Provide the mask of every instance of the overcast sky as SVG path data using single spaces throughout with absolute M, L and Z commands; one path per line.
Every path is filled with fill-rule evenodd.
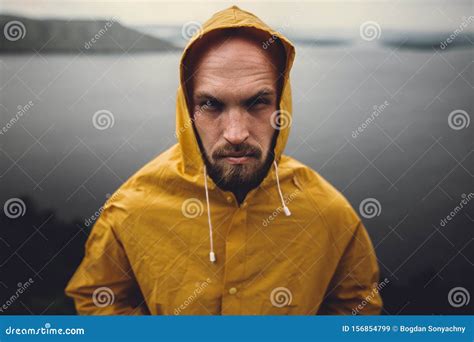
M 285 1 L 189 1 L 128 0 L 120 1 L 104 0 L 100 1 L 82 0 L 0 0 L 0 13 L 18 14 L 33 17 L 88 18 L 105 18 L 115 16 L 123 23 L 131 25 L 154 24 L 165 24 L 180 25 L 189 21 L 203 22 L 215 12 L 235 4 L 256 14 L 270 25 L 282 26 L 286 25 L 301 29 L 317 28 L 326 30 L 343 29 L 352 29 L 369 20 L 377 21 L 383 28 L 424 31 L 443 30 L 453 30 L 463 21 L 463 17 L 474 15 L 473 1 L 455 0 L 374 0 L 370 1 L 352 0 L 301 1 L 296 3 Z M 474 26 L 471 21 L 470 28 Z

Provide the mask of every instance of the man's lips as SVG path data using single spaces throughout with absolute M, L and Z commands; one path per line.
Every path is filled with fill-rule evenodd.
M 219 156 L 219 159 L 225 159 L 228 163 L 233 164 L 243 164 L 248 162 L 252 159 L 250 158 L 255 158 L 255 154 L 235 153 L 230 153 L 228 154 Z
M 243 164 L 249 162 L 252 157 L 248 156 L 244 156 L 240 157 L 225 157 L 225 160 L 231 164 Z

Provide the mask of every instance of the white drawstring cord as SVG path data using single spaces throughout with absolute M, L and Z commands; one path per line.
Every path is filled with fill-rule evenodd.
M 290 216 L 291 215 L 291 211 L 290 210 L 286 205 L 284 201 L 280 186 L 279 178 L 278 173 L 278 167 L 276 161 L 274 160 L 273 164 L 274 164 L 278 190 L 284 212 L 286 216 Z
M 209 254 L 210 260 L 213 264 L 216 260 L 216 256 L 214 252 L 213 239 L 213 231 L 211 219 L 210 205 L 208 189 L 206 168 L 204 165 L 204 179 L 206 198 L 207 209 L 208 219 L 209 230 L 210 242 L 210 252 Z M 281 191 L 278 173 L 278 167 L 276 161 L 272 162 L 274 163 L 278 191 L 281 201 L 283 209 L 286 216 L 291 216 L 291 211 L 286 205 Z
M 207 175 L 206 168 L 204 165 L 204 171 L 205 189 L 207 206 L 208 220 L 209 229 L 210 241 L 210 252 L 209 254 L 210 260 L 213 264 L 216 260 L 216 257 L 214 252 L 213 239 L 213 231 L 211 219 L 210 206 L 207 181 Z

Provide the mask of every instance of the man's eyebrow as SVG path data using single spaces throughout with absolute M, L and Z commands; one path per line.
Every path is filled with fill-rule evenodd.
M 222 102 L 222 101 L 218 99 L 218 98 L 211 94 L 206 92 L 199 92 L 194 95 L 195 99 L 199 101 L 200 100 L 210 100 L 218 102 Z
M 243 101 L 244 104 L 248 106 L 248 105 L 252 105 L 255 101 L 262 97 L 266 97 L 273 96 L 275 92 L 271 89 L 265 88 L 258 91 L 258 92 L 247 99 Z
M 246 99 L 241 102 L 246 105 L 253 104 L 258 98 L 263 97 L 273 96 L 275 92 L 272 89 L 268 88 L 263 88 L 253 95 Z M 220 99 L 213 95 L 207 92 L 197 92 L 194 96 L 195 100 L 198 101 L 206 100 L 210 100 L 222 103 Z

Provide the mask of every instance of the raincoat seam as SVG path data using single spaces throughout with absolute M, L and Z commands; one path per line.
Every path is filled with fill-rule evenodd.
M 342 252 L 337 245 L 337 241 L 334 235 L 334 233 L 328 223 L 326 216 L 322 211 L 320 206 L 314 198 L 311 192 L 312 191 L 307 190 L 308 197 L 309 197 L 315 208 L 323 221 L 328 233 L 331 237 L 333 244 L 338 250 L 340 254 Z M 312 174 L 316 176 L 317 176 L 317 173 L 313 171 Z M 312 187 L 308 185 L 307 189 L 311 189 Z M 320 188 L 319 184 L 318 183 L 315 187 Z M 309 180 L 310 184 L 311 180 Z

